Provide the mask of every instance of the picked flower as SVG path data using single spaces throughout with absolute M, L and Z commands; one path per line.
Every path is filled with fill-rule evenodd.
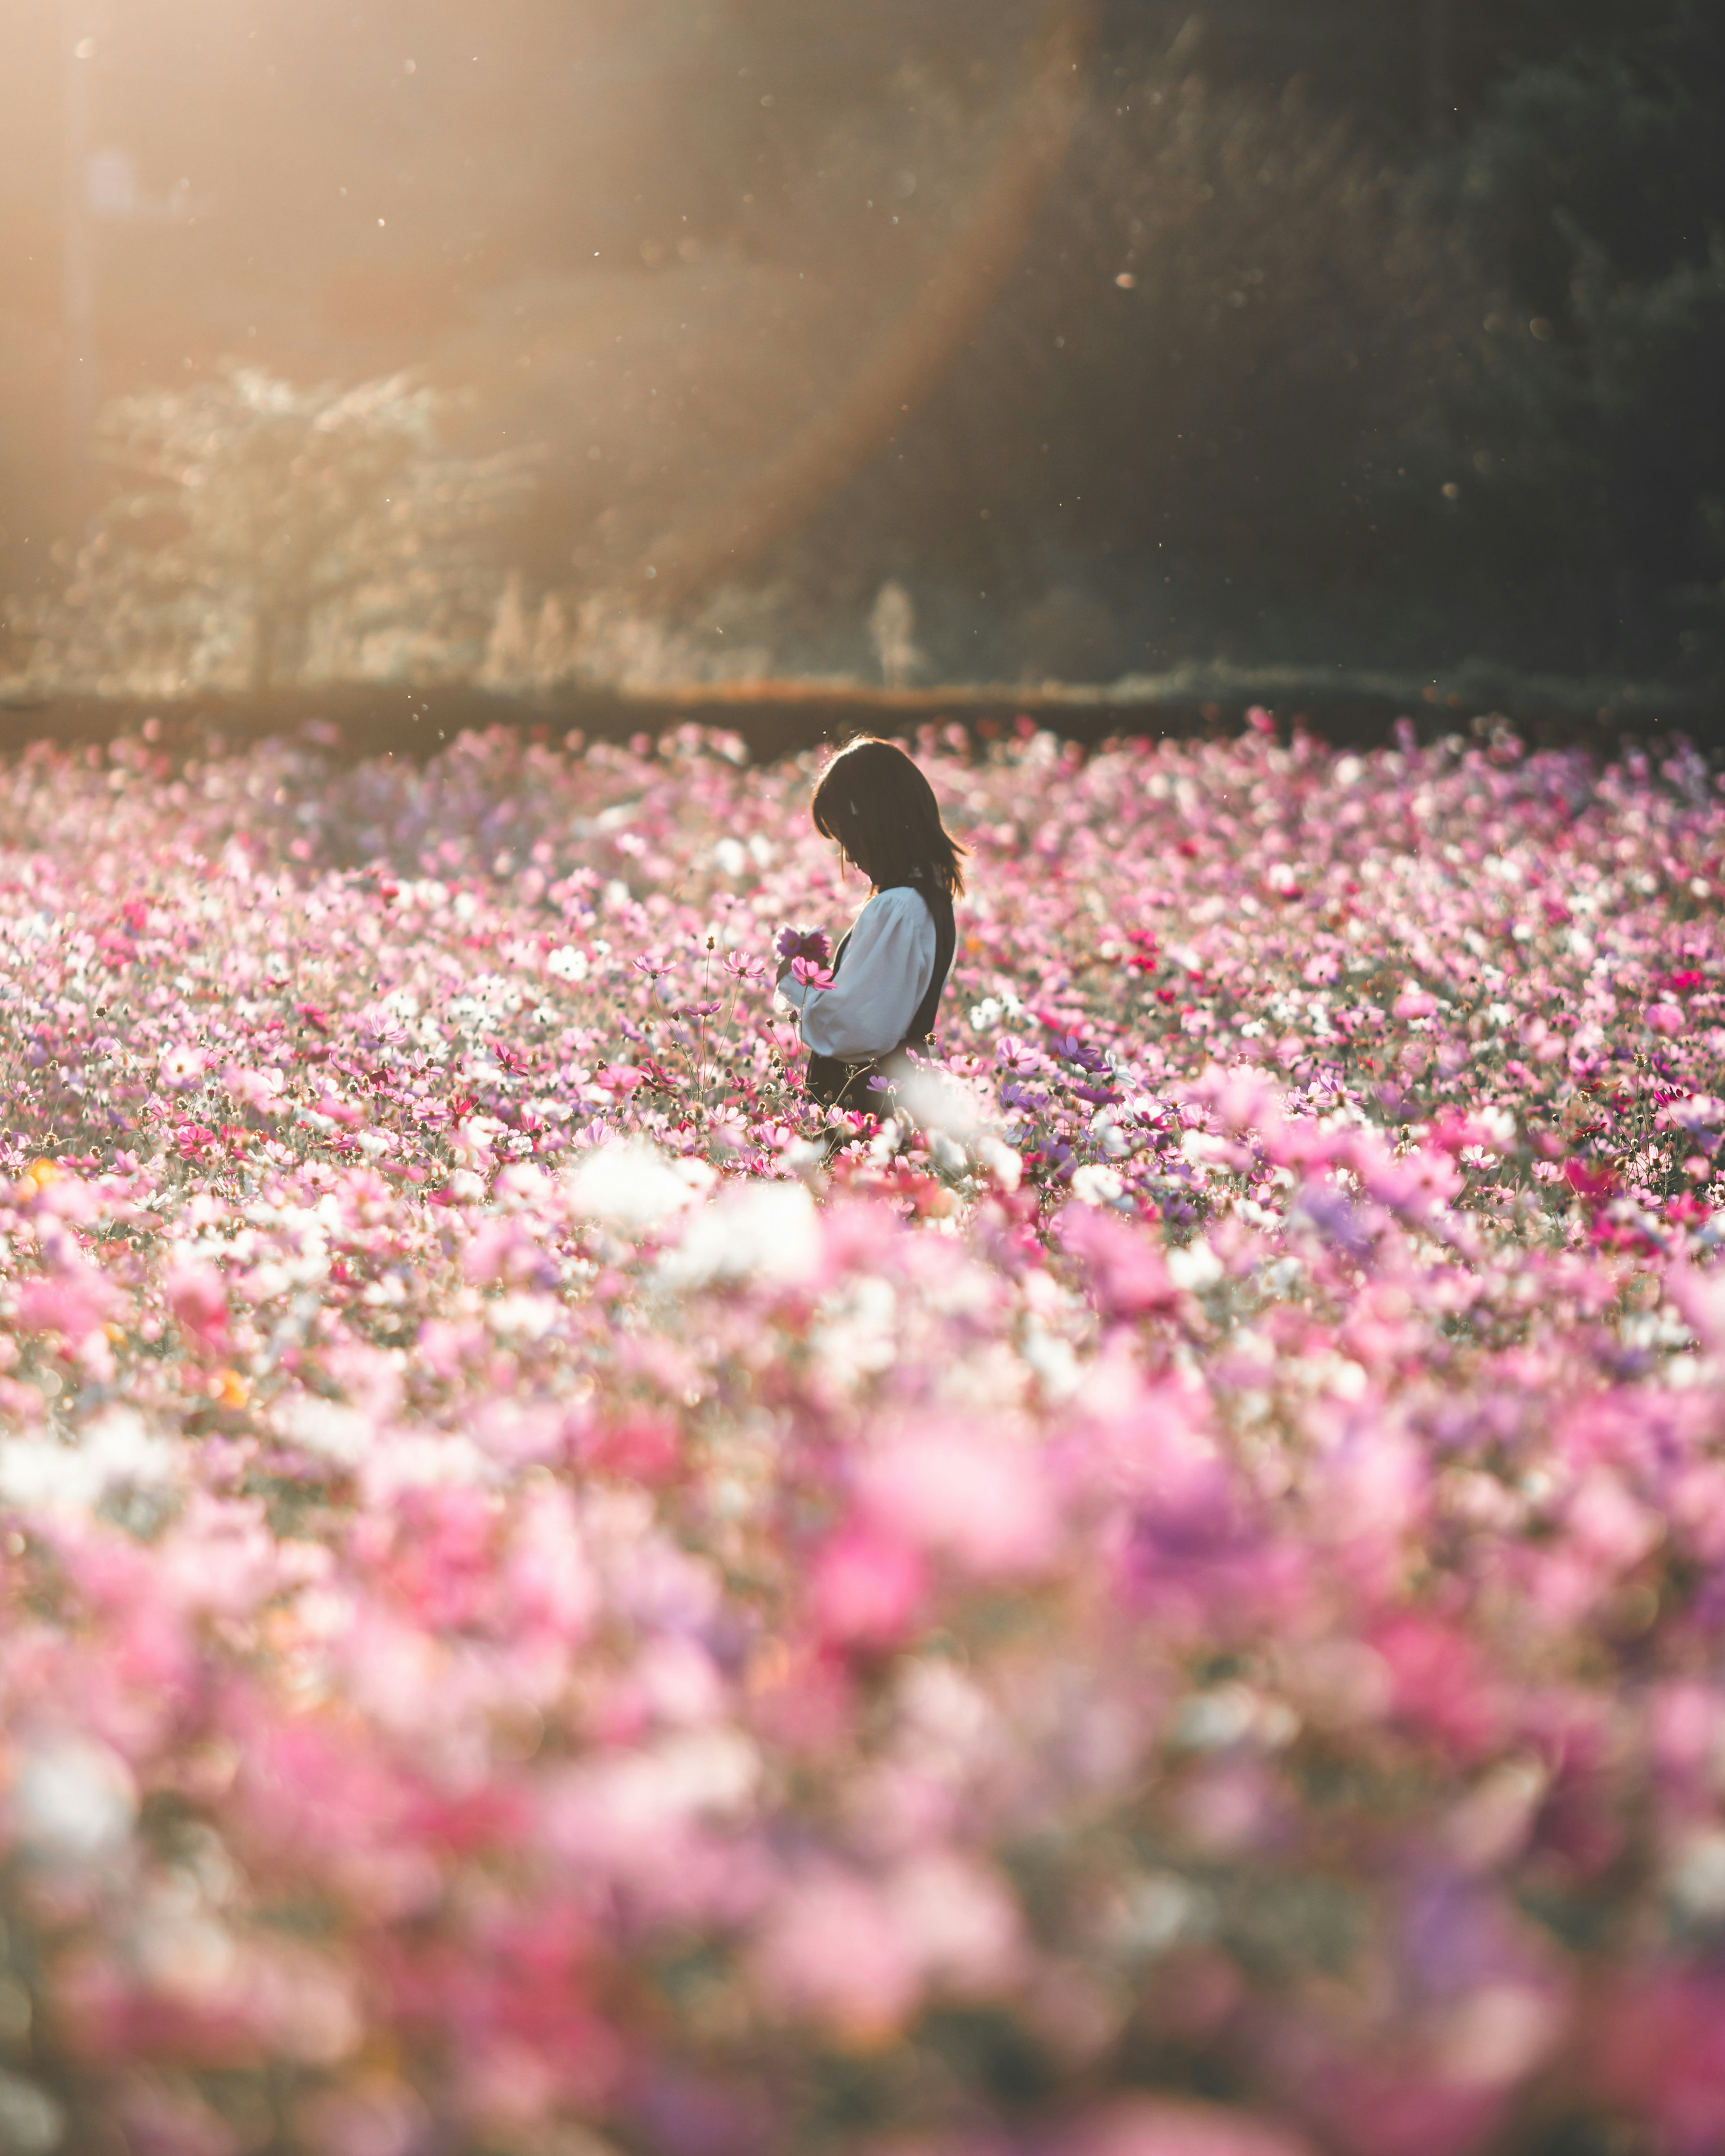
M 803 929 L 788 927 L 781 930 L 775 944 L 776 951 L 781 957 L 824 962 L 830 956 L 831 946 L 827 934 L 820 929 Z

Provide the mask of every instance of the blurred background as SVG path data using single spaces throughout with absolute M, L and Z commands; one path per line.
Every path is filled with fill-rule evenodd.
M 15 693 L 167 694 L 338 681 L 475 680 L 500 689 L 788 674 L 875 682 L 1106 681 L 1200 661 L 1431 670 L 1477 658 L 1536 673 L 1705 684 L 1725 673 L 1725 7 L 1695 0 L 9 0 L 0 13 L 0 667 Z

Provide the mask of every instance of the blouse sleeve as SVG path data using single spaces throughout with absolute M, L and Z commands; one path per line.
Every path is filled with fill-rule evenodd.
M 814 1051 L 844 1060 L 865 1061 L 889 1052 L 901 1044 L 932 979 L 937 957 L 934 923 L 927 903 L 916 890 L 901 886 L 878 894 L 867 903 L 855 921 L 837 979 L 829 989 L 809 989 L 788 976 L 780 991 L 800 1012 L 803 1039 Z

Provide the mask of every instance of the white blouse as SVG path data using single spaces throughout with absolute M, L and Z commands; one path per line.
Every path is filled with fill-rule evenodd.
M 937 957 L 937 934 L 931 910 L 922 895 L 911 886 L 898 886 L 880 892 L 867 901 L 853 926 L 841 968 L 831 988 L 811 989 L 788 973 L 778 993 L 798 1010 L 803 1043 L 815 1052 L 849 1061 L 869 1061 L 899 1046 L 932 979 Z

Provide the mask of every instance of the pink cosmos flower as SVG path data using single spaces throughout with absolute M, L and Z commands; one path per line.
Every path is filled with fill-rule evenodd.
M 1181 1299 L 1157 1242 L 1150 1234 L 1132 1228 L 1091 1207 L 1075 1204 L 1063 1208 L 1055 1227 L 1061 1244 L 1085 1265 L 1099 1307 L 1109 1318 L 1129 1318 L 1177 1305 Z
M 843 1528 L 823 1547 L 811 1571 L 809 1594 L 809 1619 L 819 1636 L 842 1646 L 877 1650 L 895 1645 L 911 1627 L 924 1599 L 927 1584 L 924 1563 L 909 1540 L 860 1522 Z
M 221 1273 L 207 1263 L 193 1261 L 181 1264 L 168 1272 L 164 1286 L 170 1308 L 200 1351 L 210 1354 L 222 1352 L 227 1344 L 228 1301 L 226 1284 Z
M 806 1874 L 779 1895 L 757 1943 L 755 1964 L 762 1989 L 782 2014 L 824 2022 L 850 2042 L 879 2042 L 901 2026 L 922 1990 L 917 1957 L 891 1901 L 865 1878 L 824 1865 Z
M 869 1514 L 884 1529 L 978 1576 L 1006 1577 L 1034 1571 L 1050 1559 L 1060 1524 L 1054 1491 L 1040 1455 L 1023 1442 L 960 1431 L 931 1430 L 908 1434 L 884 1447 L 861 1470 L 858 1485 Z
M 16 1291 L 18 1323 L 26 1330 L 59 1332 L 75 1346 L 99 1330 L 120 1306 L 123 1298 L 101 1272 L 78 1260 L 47 1276 L 30 1277 L 20 1282 Z
M 1484 1674 L 1480 1648 L 1463 1629 L 1434 1618 L 1407 1614 L 1393 1616 L 1370 1642 L 1390 1675 L 1393 1713 L 1465 1762 L 1479 1757 L 1491 1744 L 1501 1724 L 1502 1702 Z
M 576 1641 L 585 1636 L 602 1607 L 601 1590 L 593 1568 L 574 1501 L 567 1491 L 552 1486 L 541 1486 L 526 1507 L 505 1568 L 511 1609 L 517 1622 L 560 1640 Z

